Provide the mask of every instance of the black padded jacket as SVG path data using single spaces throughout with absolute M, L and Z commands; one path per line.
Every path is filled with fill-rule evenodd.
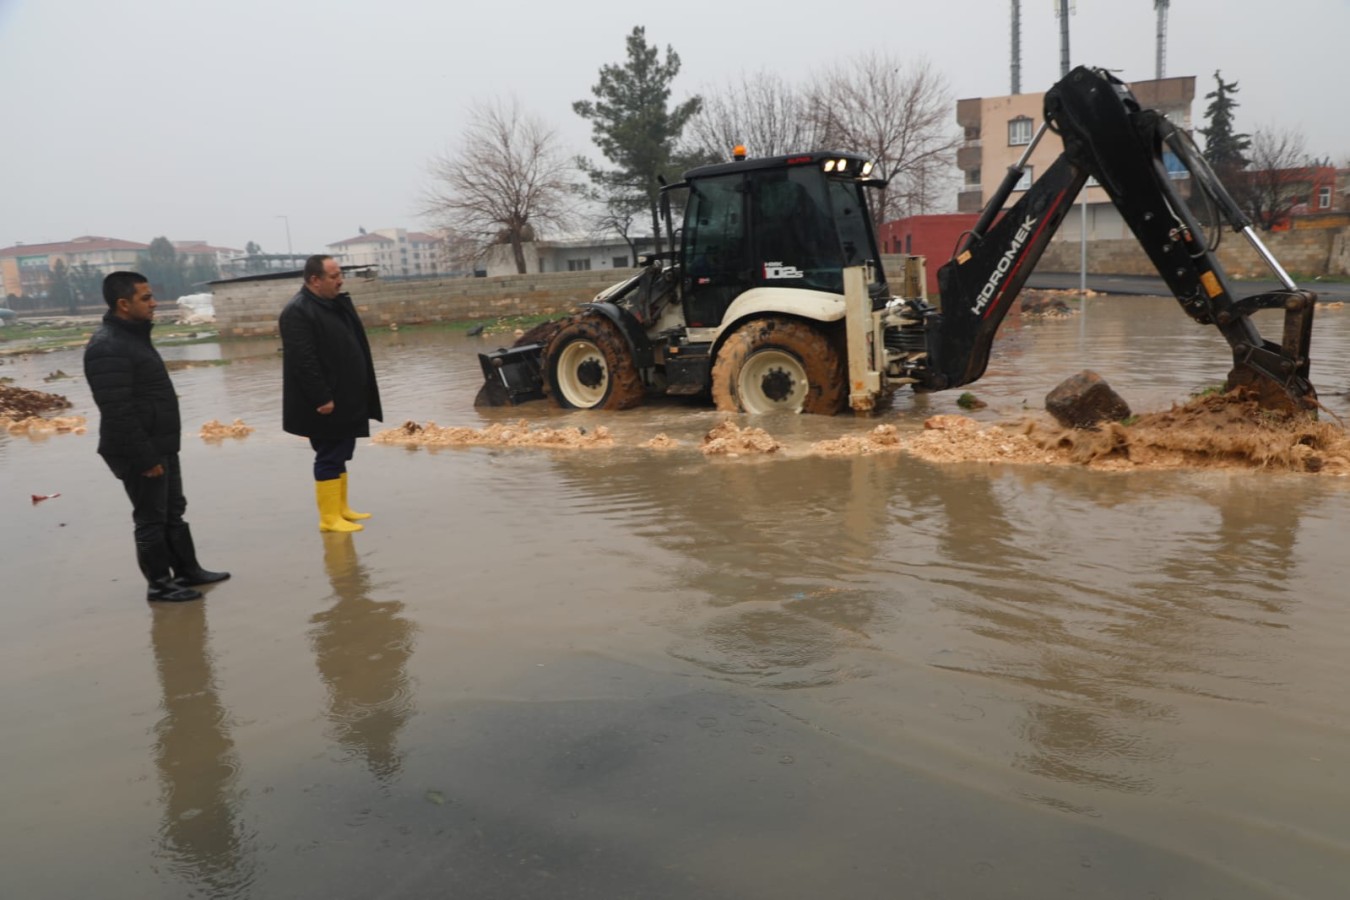
M 109 312 L 86 346 L 84 357 L 85 376 L 100 413 L 98 452 L 119 477 L 142 473 L 163 462 L 165 457 L 180 452 L 181 422 L 178 399 L 165 364 L 150 340 L 152 322 L 132 322 Z

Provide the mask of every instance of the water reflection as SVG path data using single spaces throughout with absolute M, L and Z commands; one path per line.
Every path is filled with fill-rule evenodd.
M 1285 628 L 1292 595 L 1287 592 L 1301 518 L 1317 494 L 1292 480 L 1158 473 L 1119 475 L 1036 467 L 932 466 L 901 455 L 865 458 L 716 462 L 654 466 L 650 459 L 557 458 L 568 507 L 585 515 L 630 519 L 635 532 L 679 558 L 662 576 L 702 599 L 679 610 L 669 653 L 720 678 L 772 688 L 820 688 L 921 664 L 1002 685 L 996 695 L 1017 712 L 1003 733 L 990 735 L 1013 766 L 1055 781 L 1131 793 L 1153 791 L 1156 773 L 1177 755 L 1171 727 L 1183 716 L 1180 695 L 1222 697 L 1235 683 L 1270 687 L 1259 644 L 1272 627 Z M 956 707 L 937 714 L 960 722 Z
M 360 562 L 351 534 L 327 533 L 323 536 L 325 566 L 337 603 L 312 618 L 311 640 L 319 673 L 327 689 L 327 714 L 332 739 L 353 755 L 360 757 L 378 781 L 386 785 L 397 779 L 402 767 L 402 756 L 397 747 L 398 734 L 413 711 L 411 687 L 406 669 L 414 644 L 416 625 L 399 615 L 405 606 L 401 602 L 371 600 L 372 582 L 365 566 Z
M 228 713 L 219 699 L 207 638 L 205 602 L 160 605 L 152 611 L 151 639 L 162 696 L 163 718 L 156 724 L 155 762 L 161 785 L 163 808 L 159 850 L 169 858 L 172 869 L 212 898 L 246 897 L 255 878 L 256 835 L 238 821 L 241 794 L 237 784 L 239 766 L 228 724 Z

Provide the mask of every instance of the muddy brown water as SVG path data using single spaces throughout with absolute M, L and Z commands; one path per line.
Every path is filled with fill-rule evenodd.
M 1345 897 L 1350 879 L 1350 553 L 1350 482 L 1337 478 L 1226 471 L 1101 473 L 1066 467 L 929 464 L 901 454 L 831 459 L 795 452 L 811 442 L 955 411 L 958 393 L 901 398 L 875 420 L 796 418 L 757 421 L 786 447 L 770 457 L 706 458 L 696 444 L 723 417 L 697 404 L 658 404 L 615 415 L 470 408 L 479 381 L 475 352 L 510 340 L 407 329 L 373 339 L 390 426 L 409 420 L 476 427 L 516 420 L 612 429 L 613 449 L 412 449 L 363 443 L 351 468 L 353 504 L 376 515 L 353 537 L 317 533 L 306 443 L 279 433 L 279 360 L 274 340 L 167 348 L 188 426 L 183 459 L 191 519 L 204 563 L 235 572 L 202 603 L 148 607 L 133 563 L 128 504 L 86 435 L 1 436 L 0 718 L 4 897 L 1030 897 Z M 1223 379 L 1228 356 L 1215 331 L 1192 324 L 1169 299 L 1093 299 L 1084 317 L 1007 325 L 977 394 L 988 422 L 1036 407 L 1062 377 L 1091 366 L 1140 411 L 1158 409 Z M 1329 411 L 1350 416 L 1350 311 L 1330 310 L 1315 325 L 1313 378 Z M 41 382 L 52 371 L 79 372 L 78 352 L 6 360 L 0 374 L 71 398 L 75 414 L 94 416 L 81 378 Z M 206 443 L 194 434 L 200 423 L 239 419 L 256 429 L 249 437 Z M 659 432 L 680 442 L 670 451 L 638 447 Z

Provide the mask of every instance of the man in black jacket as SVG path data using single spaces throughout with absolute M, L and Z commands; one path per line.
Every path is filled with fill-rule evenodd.
M 190 528 L 183 518 L 186 507 L 179 459 L 181 422 L 177 397 L 167 369 L 149 337 L 157 304 L 146 278 L 136 272 L 114 272 L 103 280 L 103 292 L 109 311 L 85 348 L 84 373 L 100 412 L 98 452 L 122 483 L 133 505 L 133 519 L 138 563 L 148 583 L 147 598 L 153 601 L 182 601 L 199 599 L 202 595 L 191 587 L 229 579 L 229 573 L 207 571 L 198 564 Z
M 348 294 L 342 292 L 343 278 L 341 267 L 330 255 L 309 256 L 304 269 L 304 287 L 287 303 L 278 320 L 283 346 L 283 427 L 286 432 L 309 438 L 316 456 L 313 467 L 321 532 L 350 532 L 364 529 L 358 520 L 369 518 L 369 514 L 356 512 L 347 504 L 347 463 L 353 457 L 357 437 L 369 437 L 369 420 L 382 421 L 382 410 L 369 343 L 362 323 Z

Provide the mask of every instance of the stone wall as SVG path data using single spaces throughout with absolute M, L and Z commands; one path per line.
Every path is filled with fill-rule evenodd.
M 352 277 L 344 284 L 368 328 L 394 324 L 417 324 L 494 318 L 504 316 L 560 313 L 577 304 L 591 300 L 598 292 L 637 271 L 633 270 L 607 270 L 477 278 L 455 278 L 409 281 L 382 281 L 377 278 Z M 285 304 L 299 289 L 302 281 L 298 278 L 218 284 L 213 287 L 215 317 L 222 337 L 240 337 L 276 335 L 278 315 Z
M 353 277 L 345 283 L 367 327 L 490 319 L 501 316 L 561 314 L 638 270 L 594 271 L 389 282 L 374 278 Z M 220 284 L 213 287 L 215 315 L 222 338 L 276 335 L 279 311 L 300 287 L 300 278 Z M 1318 229 L 1265 234 L 1261 238 L 1288 272 L 1301 276 L 1350 274 L 1350 229 Z M 1088 247 L 1088 269 L 1093 274 L 1154 275 L 1158 274 L 1135 240 L 1093 240 Z M 1218 254 L 1229 275 L 1266 277 L 1268 270 L 1242 236 L 1226 232 Z M 1079 272 L 1080 248 L 1076 241 L 1051 242 L 1037 269 L 1043 272 Z M 883 265 L 894 287 L 898 288 L 903 256 L 883 256 Z M 933 271 L 943 260 L 928 260 Z
M 1350 273 L 1350 243 L 1347 239 L 1350 229 L 1303 229 L 1283 232 L 1257 233 L 1259 237 L 1287 272 L 1302 277 L 1325 275 L 1342 276 Z M 1137 241 L 1130 239 L 1089 241 L 1087 248 L 1087 267 L 1090 274 L 1157 275 L 1156 270 Z M 1235 277 L 1271 277 L 1270 269 L 1243 236 L 1226 229 L 1219 244 L 1218 257 L 1226 272 Z M 1081 249 L 1078 241 L 1052 241 L 1037 266 L 1037 271 L 1075 273 L 1080 271 Z

